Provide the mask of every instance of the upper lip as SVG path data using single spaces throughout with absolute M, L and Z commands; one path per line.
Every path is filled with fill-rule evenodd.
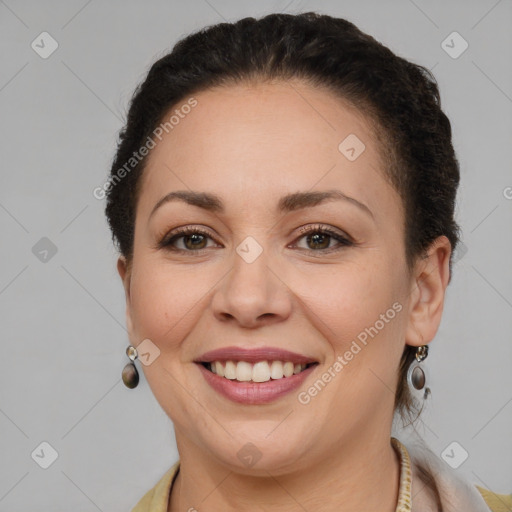
M 274 347 L 263 347 L 250 349 L 230 346 L 206 352 L 197 358 L 194 362 L 201 363 L 206 363 L 216 361 L 232 360 L 233 361 L 244 361 L 254 363 L 265 360 L 269 361 L 289 361 L 295 364 L 305 364 L 317 362 L 314 358 L 286 350 Z

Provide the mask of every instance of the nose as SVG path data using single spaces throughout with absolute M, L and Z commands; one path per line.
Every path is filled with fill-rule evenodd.
M 221 322 L 231 322 L 245 328 L 254 328 L 284 321 L 289 317 L 292 307 L 291 290 L 279 275 L 284 273 L 279 268 L 274 259 L 268 257 L 268 251 L 264 250 L 254 259 L 246 258 L 243 252 L 235 253 L 233 265 L 216 290 L 212 302 L 212 306 L 215 317 Z

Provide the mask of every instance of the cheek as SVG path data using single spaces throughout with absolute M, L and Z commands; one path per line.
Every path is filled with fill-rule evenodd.
M 135 269 L 132 277 L 131 288 L 132 317 L 136 334 L 140 340 L 147 338 L 151 339 L 162 351 L 172 351 L 192 328 L 193 321 L 201 302 L 209 288 L 197 274 L 188 269 L 183 270 L 156 263 L 142 263 Z
M 384 259 L 368 258 L 363 262 L 353 261 L 337 268 L 314 273 L 304 277 L 302 285 L 307 294 L 304 300 L 309 321 L 314 325 L 313 338 L 321 335 L 323 346 L 329 357 L 316 379 L 300 390 L 302 399 L 311 401 L 310 415 L 317 417 L 325 416 L 324 424 L 329 425 L 333 438 L 337 437 L 341 428 L 354 428 L 379 411 L 391 410 L 393 394 L 397 372 L 396 366 L 400 356 L 400 333 L 402 329 L 404 310 L 399 293 L 399 273 Z M 343 411 L 359 411 L 351 420 L 343 419 Z
M 382 327 L 380 319 L 382 313 L 386 316 L 385 320 L 396 317 L 394 309 L 387 316 L 386 313 L 397 300 L 399 296 L 396 290 L 396 285 L 391 269 L 385 268 L 377 263 L 368 261 L 364 264 L 351 265 L 321 274 L 308 275 L 303 287 L 307 292 L 307 304 L 323 322 L 326 328 L 321 330 L 328 339 L 332 340 L 333 347 L 336 351 L 345 350 L 347 345 L 361 333 L 378 322 L 377 327 Z M 384 333 L 392 322 L 388 321 L 384 329 L 379 329 Z

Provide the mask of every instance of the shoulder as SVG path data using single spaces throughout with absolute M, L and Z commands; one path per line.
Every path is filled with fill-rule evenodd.
M 407 450 L 411 458 L 411 465 L 413 472 L 413 482 L 420 480 L 428 487 L 437 488 L 437 499 L 444 503 L 445 501 L 451 505 L 450 510 L 482 512 L 512 512 L 512 495 L 500 494 L 479 486 L 457 475 L 454 470 L 442 462 L 440 458 L 419 438 L 414 437 L 407 443 Z M 426 502 L 426 493 L 417 493 L 417 505 L 423 504 L 422 500 Z
M 492 512 L 512 512 L 512 494 L 508 495 L 495 493 L 487 489 L 481 487 L 477 485 L 475 486 L 482 496 L 487 505 Z
M 179 469 L 179 460 L 172 467 L 168 469 L 154 487 L 147 491 L 132 510 L 131 512 L 167 512 L 171 485 Z

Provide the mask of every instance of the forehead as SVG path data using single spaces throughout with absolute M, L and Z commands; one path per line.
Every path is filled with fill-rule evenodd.
M 164 194 L 174 189 L 187 189 L 214 192 L 241 209 L 251 197 L 261 203 L 291 191 L 339 188 L 367 202 L 372 202 L 372 196 L 382 195 L 385 184 L 381 154 L 368 119 L 352 105 L 324 89 L 318 89 L 297 81 L 243 84 L 205 90 L 193 95 L 197 103 L 195 107 L 186 111 L 150 152 L 146 164 L 139 202 L 141 214 L 149 215 L 150 207 Z M 172 108 L 169 116 L 187 102 L 188 97 Z M 387 193 L 395 192 L 388 187 Z
M 284 156 L 286 160 L 293 162 L 306 154 L 323 152 L 326 156 L 338 152 L 338 143 L 350 133 L 357 134 L 371 150 L 375 146 L 367 118 L 348 102 L 337 97 L 325 89 L 314 88 L 298 81 L 285 82 L 240 84 L 206 90 L 194 95 L 197 105 L 174 126 L 166 140 L 173 148 L 176 162 L 182 155 L 181 148 L 188 149 L 194 145 L 194 138 L 201 141 L 195 145 L 194 157 L 198 159 L 205 155 L 227 161 L 234 156 L 240 162 L 257 155 L 260 159 L 267 155 L 269 159 Z M 157 158 L 161 152 L 157 146 L 150 158 Z M 184 151 L 188 160 L 191 156 L 188 151 Z M 181 109 L 178 103 L 172 111 Z M 223 147 L 221 155 L 215 150 Z

